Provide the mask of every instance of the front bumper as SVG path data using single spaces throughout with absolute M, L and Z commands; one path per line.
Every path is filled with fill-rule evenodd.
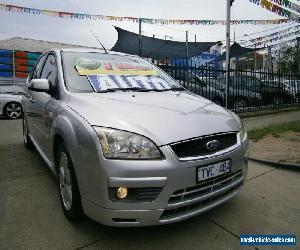
M 160 148 L 165 155 L 166 159 L 158 161 L 131 161 L 109 160 L 104 159 L 100 151 L 97 156 L 91 153 L 81 157 L 81 161 L 85 161 L 85 171 L 80 174 L 79 183 L 82 199 L 83 208 L 87 216 L 103 224 L 114 226 L 144 226 L 164 224 L 180 221 L 191 217 L 206 211 L 223 203 L 232 198 L 240 192 L 247 174 L 248 139 L 229 152 L 216 156 L 199 160 L 189 161 L 178 161 L 168 146 L 164 146 Z M 130 188 L 162 188 L 158 195 L 153 201 L 147 202 L 135 202 L 111 201 L 108 190 L 110 188 L 124 186 Z M 232 170 L 231 174 L 224 176 L 213 182 L 203 185 L 196 182 L 196 169 L 200 166 L 226 160 L 231 158 L 232 166 Z

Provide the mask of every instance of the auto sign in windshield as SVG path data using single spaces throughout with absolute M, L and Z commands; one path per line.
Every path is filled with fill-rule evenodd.
M 63 54 L 65 71 L 67 82 L 67 88 L 73 92 L 97 92 L 130 91 L 157 91 L 180 90 L 185 90 L 167 75 L 157 68 L 144 60 L 136 57 L 103 54 L 99 53 L 90 53 L 64 52 Z

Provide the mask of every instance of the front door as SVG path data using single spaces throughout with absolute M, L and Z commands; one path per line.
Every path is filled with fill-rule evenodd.
M 50 148 L 50 129 L 52 121 L 54 116 L 57 99 L 57 93 L 56 88 L 57 90 L 58 74 L 57 67 L 55 55 L 50 53 L 47 57 L 40 76 L 41 79 L 47 79 L 50 85 L 50 93 L 40 92 L 36 92 L 32 91 L 32 97 L 34 101 L 35 123 L 38 131 L 37 136 L 38 143 L 45 155 L 49 158 Z

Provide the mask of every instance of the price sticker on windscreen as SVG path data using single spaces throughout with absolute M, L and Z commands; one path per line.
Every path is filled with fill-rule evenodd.
M 159 76 L 138 76 L 118 75 L 88 75 L 87 77 L 91 84 L 95 92 L 104 91 L 108 89 L 112 89 L 119 88 L 117 89 L 136 88 L 152 90 L 159 90 L 170 89 L 171 85 L 163 78 Z

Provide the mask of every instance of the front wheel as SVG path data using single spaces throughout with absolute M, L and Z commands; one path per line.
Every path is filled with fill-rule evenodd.
M 12 102 L 10 103 L 9 103 L 5 106 L 4 110 L 4 114 L 11 119 L 17 119 L 21 117 L 22 115 L 22 107 L 20 103 Z
M 68 219 L 73 221 L 78 220 L 82 217 L 83 213 L 80 194 L 75 173 L 74 170 L 72 161 L 69 153 L 63 143 L 58 146 L 56 157 L 56 168 L 58 176 L 58 185 L 61 203 L 62 208 L 64 213 Z
M 275 105 L 279 105 L 284 104 L 284 98 L 280 96 L 274 96 L 272 100 L 273 104 Z
M 233 100 L 233 104 L 232 105 L 234 109 L 245 108 L 248 106 L 248 103 L 246 99 L 241 97 L 238 97 Z

